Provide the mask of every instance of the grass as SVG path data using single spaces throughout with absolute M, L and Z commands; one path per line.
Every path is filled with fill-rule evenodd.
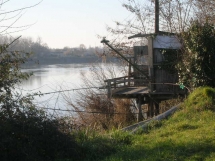
M 172 160 L 181 161 L 204 161 L 211 161 L 215 160 L 215 103 L 214 105 L 215 97 L 215 90 L 208 87 L 196 89 L 192 94 L 191 93 L 182 106 L 181 109 L 168 119 L 161 122 L 153 122 L 148 128 L 143 130 L 139 130 L 138 134 L 131 135 L 131 134 L 119 131 L 113 131 L 101 134 L 95 133 L 85 135 L 83 132 L 84 139 L 79 139 L 78 143 L 82 146 L 84 155 L 83 160 L 123 161 L 174 161 Z

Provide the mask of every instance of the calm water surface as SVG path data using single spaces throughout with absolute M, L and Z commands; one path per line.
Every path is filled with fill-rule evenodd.
M 32 72 L 34 76 L 31 76 L 29 80 L 25 81 L 22 82 L 16 89 L 24 95 L 28 93 L 32 94 L 37 92 L 46 93 L 65 90 L 75 89 L 83 87 L 82 76 L 83 75 L 89 78 L 91 78 L 91 74 L 89 70 L 91 66 L 90 64 L 60 64 L 56 65 L 46 65 L 34 68 L 24 69 L 21 70 L 24 72 Z M 73 90 L 69 92 L 57 93 L 46 94 L 41 96 L 35 96 L 35 98 L 34 103 L 39 107 L 47 108 L 64 109 L 71 109 L 71 106 L 69 106 L 67 101 L 63 98 L 66 96 L 69 97 L 73 102 L 76 98 L 76 94 Z M 105 65 L 109 65 L 111 64 L 107 64 Z M 117 68 L 117 64 L 115 67 Z

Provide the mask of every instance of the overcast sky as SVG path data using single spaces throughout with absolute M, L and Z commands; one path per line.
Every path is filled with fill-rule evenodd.
M 103 36 L 107 35 L 106 29 L 106 25 L 114 26 L 113 21 L 122 21 L 131 14 L 122 7 L 123 0 L 43 0 L 40 4 L 32 8 L 30 8 L 21 12 L 22 16 L 12 27 L 19 27 L 21 26 L 36 23 L 28 29 L 17 33 L 11 33 L 12 36 L 21 35 L 24 37 L 32 37 L 35 41 L 39 37 L 41 37 L 43 42 L 48 44 L 49 47 L 54 48 L 62 48 L 66 46 L 71 47 L 75 47 L 81 44 L 85 44 L 87 47 L 92 46 L 101 46 L 100 41 L 96 36 L 98 34 Z M 36 4 L 41 0 L 9 0 L 8 2 L 2 5 L 0 14 L 6 12 L 24 7 L 27 7 Z M 6 22 L 8 26 L 14 22 L 7 20 L 9 21 L 2 21 L 1 26 L 6 25 Z M 20 12 L 16 12 L 14 13 L 9 13 L 5 16 L 8 18 L 15 15 Z M 1 19 L 3 19 L 3 15 L 1 15 Z M 3 30 L 2 26 L 1 28 L 1 32 Z

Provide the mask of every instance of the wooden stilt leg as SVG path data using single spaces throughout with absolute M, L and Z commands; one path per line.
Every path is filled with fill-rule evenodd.
M 151 118 L 155 116 L 154 115 L 155 110 L 153 109 L 155 109 L 154 106 L 154 102 L 152 100 L 151 105 Z
M 160 110 L 159 112 L 159 103 L 155 102 L 152 100 L 151 100 L 148 105 L 148 117 L 153 117 L 155 114 L 155 116 L 159 114 Z
M 154 109 L 153 102 L 151 99 L 148 105 L 148 116 L 149 118 L 153 117 L 154 113 Z
M 159 103 L 158 102 L 154 102 L 155 106 L 155 116 L 160 114 L 158 113 L 160 112 L 159 109 Z
M 138 114 L 137 121 L 139 122 L 143 120 L 142 109 L 141 107 L 142 103 L 141 97 L 139 97 L 138 100 Z

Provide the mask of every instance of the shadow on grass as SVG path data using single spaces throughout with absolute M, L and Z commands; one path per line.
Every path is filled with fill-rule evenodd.
M 116 153 L 121 150 L 122 147 L 126 147 L 132 145 L 133 136 L 131 134 L 119 131 L 117 131 L 112 133 L 108 136 L 109 137 L 100 135 L 94 137 L 85 135 L 85 138 L 81 137 L 81 138 L 78 142 L 82 149 L 83 160 L 86 161 L 99 161 L 104 159 Z M 78 134 L 78 136 L 82 136 L 84 135 Z
M 129 160 L 136 161 L 134 160 L 161 161 L 167 161 L 178 160 L 176 161 L 193 160 L 205 160 L 206 158 L 211 159 L 211 154 L 214 155 L 215 150 L 215 146 L 211 143 L 193 143 L 182 145 L 178 145 L 171 142 L 163 142 L 158 145 L 153 147 L 143 146 L 134 147 L 130 147 L 112 156 L 108 159 L 106 160 L 121 160 L 125 161 Z
M 24 117 L 26 116 L 21 114 L 19 115 L 13 115 L 13 118 L 7 118 L 0 114 L 0 160 L 3 161 L 53 161 L 59 159 L 63 159 L 72 158 L 73 160 L 77 160 L 81 158 L 80 147 L 76 143 L 73 136 L 68 133 L 60 131 L 60 129 L 64 125 L 60 125 L 58 121 L 48 119 L 42 116 L 36 116 L 37 112 L 34 116 Z

